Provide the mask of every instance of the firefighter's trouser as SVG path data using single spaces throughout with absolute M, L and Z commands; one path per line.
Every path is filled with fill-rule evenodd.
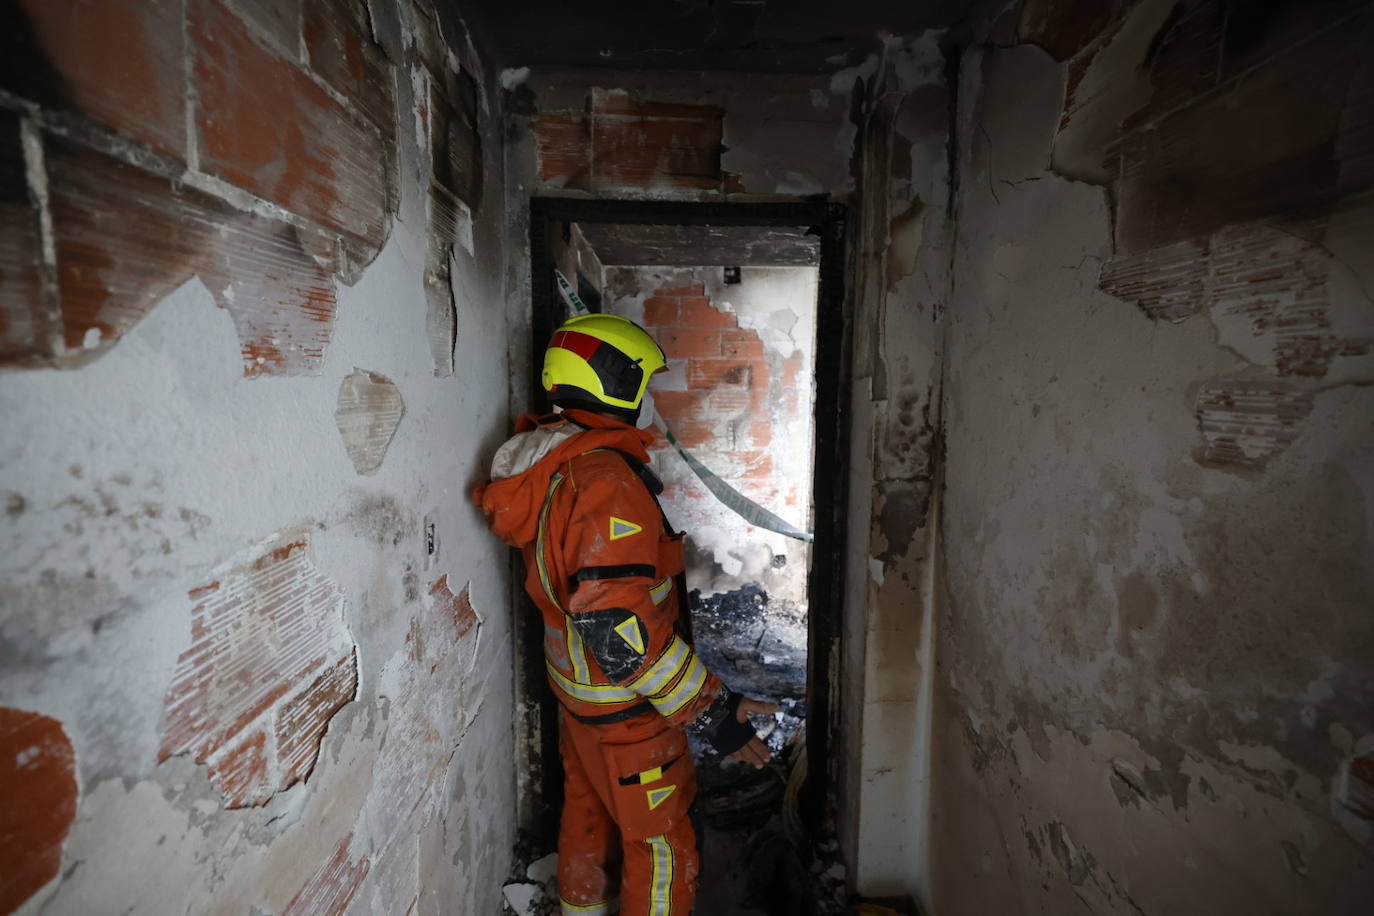
M 563 710 L 560 747 L 565 773 L 565 797 L 559 836 L 559 889 L 563 916 L 612 914 L 618 896 L 621 916 L 690 916 L 699 868 L 698 848 L 688 809 L 695 793 L 695 772 L 684 734 L 651 712 L 641 728 L 611 729 L 582 723 Z

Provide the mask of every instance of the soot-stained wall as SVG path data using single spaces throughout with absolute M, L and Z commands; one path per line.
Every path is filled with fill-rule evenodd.
M 0 530 L 0 816 L 5 876 L 0 913 L 494 913 L 514 836 L 507 556 L 465 497 L 507 429 L 504 285 L 504 195 L 482 189 L 503 179 L 494 79 L 452 7 L 407 0 L 145 1 L 5 4 L 0 98 L 0 394 L 6 429 L 0 457 L 5 513 Z
M 861 893 L 874 896 L 921 895 L 926 838 L 930 718 L 931 584 L 939 456 L 941 335 L 949 275 L 948 160 L 950 92 L 946 83 L 947 57 L 937 33 L 889 40 L 855 95 L 857 124 L 855 216 L 852 220 L 853 386 L 850 408 L 848 539 L 842 645 L 838 825 L 852 885 Z
M 947 457 L 942 508 L 943 586 L 938 623 L 930 896 L 936 913 L 1365 913 L 1374 884 L 1369 807 L 1358 802 L 1374 732 L 1374 553 L 1369 542 L 1374 501 L 1374 388 L 1370 181 L 1371 10 L 1368 3 L 1031 3 L 1014 7 L 961 67 L 957 231 L 944 380 Z

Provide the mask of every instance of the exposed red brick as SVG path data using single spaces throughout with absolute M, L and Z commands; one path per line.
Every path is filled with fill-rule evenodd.
M 1272 367 L 1281 375 L 1324 377 L 1337 358 L 1363 356 L 1374 343 L 1367 326 L 1333 326 L 1327 284 L 1332 257 L 1319 241 L 1325 226 L 1306 226 L 1309 238 L 1259 223 L 1230 226 L 1212 237 L 1207 294 L 1214 321 L 1220 326 L 1236 323 L 1247 325 L 1250 333 L 1272 356 Z
M 671 420 L 702 417 L 706 404 L 705 393 L 700 391 L 661 391 L 655 390 L 653 395 L 656 412 Z
M 51 355 L 57 329 L 53 328 L 40 271 L 42 245 L 37 211 L 31 204 L 25 172 L 18 115 L 0 110 L 0 366 L 24 365 Z
M 478 622 L 478 618 L 470 602 L 470 588 L 465 586 L 461 593 L 455 595 L 449 587 L 447 573 L 433 583 L 429 591 L 435 609 L 448 615 L 454 624 L 456 638 L 461 638 L 467 635 Z
M 118 339 L 156 303 L 208 263 L 215 224 L 229 220 L 232 212 L 218 200 L 76 144 L 54 138 L 45 143 L 65 343 L 69 349 L 79 349 L 93 330 L 103 345 Z
M 1132 254 L 1206 236 L 1227 225 L 1282 214 L 1302 214 L 1331 201 L 1340 181 L 1340 163 L 1332 151 L 1347 105 L 1347 90 L 1359 65 L 1359 46 L 1338 30 L 1296 47 L 1257 71 L 1155 122 L 1150 129 L 1134 131 L 1122 144 L 1122 172 L 1118 187 L 1117 244 L 1120 253 Z
M 711 331 L 694 330 L 666 330 L 655 334 L 655 338 L 670 359 L 685 359 L 690 357 L 703 358 L 719 357 L 722 352 L 722 338 L 720 333 Z
M 312 254 L 327 251 L 327 242 L 313 239 L 312 252 L 305 251 L 300 230 L 268 218 L 242 213 L 207 195 L 67 141 L 49 137 L 46 154 L 57 255 L 58 280 L 65 345 L 79 352 L 94 330 L 102 347 L 116 341 L 162 298 L 197 272 L 222 306 L 229 310 L 238 329 L 246 375 L 318 373 L 332 332 L 336 306 L 334 283 Z
M 234 0 L 233 9 L 239 14 L 255 25 L 293 59 L 298 59 L 300 55 L 302 12 L 302 0 Z
M 743 387 L 727 386 L 717 388 L 708 392 L 703 415 L 721 418 L 736 418 L 753 414 L 758 415 L 767 409 L 767 390 L 751 390 Z M 659 396 L 656 392 L 655 397 L 656 403 Z
M 645 188 L 659 186 L 708 190 L 721 188 L 723 179 L 720 166 L 723 131 L 723 110 L 708 106 L 668 105 L 633 100 L 621 93 L 594 90 L 592 138 L 593 189 Z
M 671 446 L 663 432 L 656 425 L 650 427 L 647 431 L 650 436 L 650 440 L 646 447 L 652 452 L 670 448 Z M 676 429 L 674 433 L 676 436 Z
M 732 312 L 718 310 L 711 305 L 710 299 L 704 296 L 693 296 L 678 298 L 679 307 L 678 326 L 685 328 L 737 328 L 737 316 Z
M 757 448 L 766 449 L 771 445 L 773 438 L 773 424 L 768 420 L 752 420 L 749 425 L 749 436 L 752 445 Z
M 20 0 L 51 66 L 61 75 L 66 103 L 97 121 L 165 153 L 182 159 L 186 148 L 184 53 L 181 0 L 143 0 L 134 4 L 125 0 Z
M 679 303 L 676 297 L 657 295 L 646 299 L 644 310 L 644 323 L 647 328 L 672 328 L 678 326 L 679 312 Z
M 546 186 L 585 189 L 590 188 L 591 156 L 591 135 L 589 120 L 583 115 L 544 115 L 531 123 L 531 131 L 536 142 L 540 182 Z
M 657 291 L 656 295 L 671 297 L 682 297 L 693 296 L 698 297 L 706 295 L 704 284 L 698 283 L 680 287 L 676 287 L 670 288 L 666 287 Z
M 1104 265 L 1098 284 L 1102 290 L 1127 301 L 1133 301 L 1152 318 L 1178 322 L 1204 309 L 1207 303 L 1204 293 L 1208 255 L 1205 243 L 1186 241 L 1149 251 L 1114 257 Z
M 670 119 L 692 121 L 708 120 L 721 117 L 722 112 L 719 108 L 689 104 L 679 104 L 640 100 L 623 90 L 598 90 L 592 92 L 591 106 L 594 116 L 623 116 L 642 119 Z
M 460 78 L 452 80 L 457 98 L 453 100 L 437 80 L 431 81 L 430 128 L 433 171 L 436 182 L 450 194 L 475 209 L 480 203 L 482 187 L 482 145 L 477 123 L 476 87 L 469 75 L 463 74 Z
M 227 808 L 240 808 L 264 801 L 271 795 L 273 788 L 269 767 L 266 730 L 260 726 L 246 730 L 218 756 L 208 774 L 211 783 L 220 793 Z
M 276 715 L 276 751 L 282 774 L 280 785 L 285 788 L 307 778 L 315 765 L 321 741 L 329 721 L 342 707 L 354 699 L 358 682 L 356 653 L 351 653 L 341 658 L 321 674 L 305 690 L 281 703 Z
M 764 345 L 755 331 L 744 329 L 723 331 L 721 337 L 721 351 L 723 356 L 727 358 L 739 359 L 743 358 L 760 359 L 765 357 Z
M 244 375 L 314 375 L 322 370 L 325 351 L 332 337 L 337 307 L 336 283 L 305 246 L 301 231 L 285 223 L 255 216 L 239 215 L 216 234 L 216 245 L 208 265 L 200 271 L 201 279 L 233 318 L 240 342 Z M 312 240 L 314 252 L 324 247 L 319 240 Z
M 345 96 L 369 118 L 383 136 L 392 137 L 395 129 L 393 70 L 381 49 L 371 40 L 368 13 L 363 0 L 302 0 L 304 8 L 302 31 L 307 60 L 311 68 L 333 88 Z
M 202 168 L 302 216 L 352 238 L 374 253 L 385 242 L 390 178 L 381 134 L 364 118 L 339 104 L 297 65 L 255 41 L 240 20 L 228 12 L 220 0 L 192 0 L 192 34 L 196 43 L 195 82 L 199 103 L 195 118 Z
M 351 834 L 342 841 L 332 857 L 319 868 L 288 903 L 281 916 L 339 916 L 346 911 L 370 869 L 370 860 L 365 857 L 355 859 L 351 857 L 349 849 L 353 839 Z
M 1277 381 L 1220 380 L 1204 386 L 1197 397 L 1196 413 L 1205 444 L 1203 459 L 1210 464 L 1262 469 L 1270 458 L 1287 448 L 1297 437 L 1313 406 L 1313 395 L 1309 392 L 1291 389 Z
M 741 464 L 740 478 L 755 481 L 766 481 L 771 479 L 773 475 L 773 463 L 770 455 L 762 451 L 735 452 L 735 457 Z
M 193 590 L 192 643 L 181 655 L 164 703 L 161 761 L 178 754 L 192 754 L 197 763 L 209 762 L 210 777 L 230 808 L 261 803 L 310 772 L 326 722 L 356 683 L 355 649 L 342 621 L 343 595 L 336 585 L 315 568 L 307 553 L 308 542 L 303 534 L 295 539 L 277 537 L 248 552 L 245 560 L 221 572 L 215 585 Z M 265 736 L 270 731 L 277 739 L 269 744 Z
M 673 432 L 679 443 L 685 448 L 697 448 L 711 444 L 716 441 L 716 433 L 715 424 L 707 420 L 694 420 L 690 419 L 680 421 L 673 424 Z M 657 407 L 657 394 L 655 394 L 655 402 Z
M 740 386 L 750 388 L 768 388 L 769 366 L 765 360 L 693 359 L 688 361 L 688 386 L 694 389 L 712 389 L 723 386 Z
M 44 715 L 0 706 L 0 864 L 0 913 L 11 913 L 60 873 L 63 845 L 76 814 L 78 790 L 75 774 L 75 752 L 60 722 Z

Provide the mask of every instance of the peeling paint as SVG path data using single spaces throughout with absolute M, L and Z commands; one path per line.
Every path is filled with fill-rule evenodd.
M 220 568 L 213 580 L 191 591 L 191 646 L 181 654 L 165 700 L 159 761 L 184 753 L 209 766 L 210 777 L 229 808 L 262 804 L 276 793 L 305 778 L 313 767 L 321 736 L 332 714 L 353 698 L 357 683 L 355 648 L 343 621 L 344 597 L 335 584 L 318 571 L 309 557 L 309 535 L 301 531 L 276 535 Z

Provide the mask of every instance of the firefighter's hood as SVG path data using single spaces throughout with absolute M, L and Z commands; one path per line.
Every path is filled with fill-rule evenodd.
M 526 415 L 517 420 L 515 435 L 499 448 L 493 459 L 490 482 L 478 485 L 472 499 L 485 513 L 491 530 L 506 543 L 519 548 L 531 543 L 536 537 L 539 514 L 552 476 L 562 464 L 579 454 L 598 448 L 611 448 L 626 452 L 643 461 L 648 461 L 647 445 L 652 439 L 651 434 L 610 418 L 583 410 L 568 410 L 554 417 Z

